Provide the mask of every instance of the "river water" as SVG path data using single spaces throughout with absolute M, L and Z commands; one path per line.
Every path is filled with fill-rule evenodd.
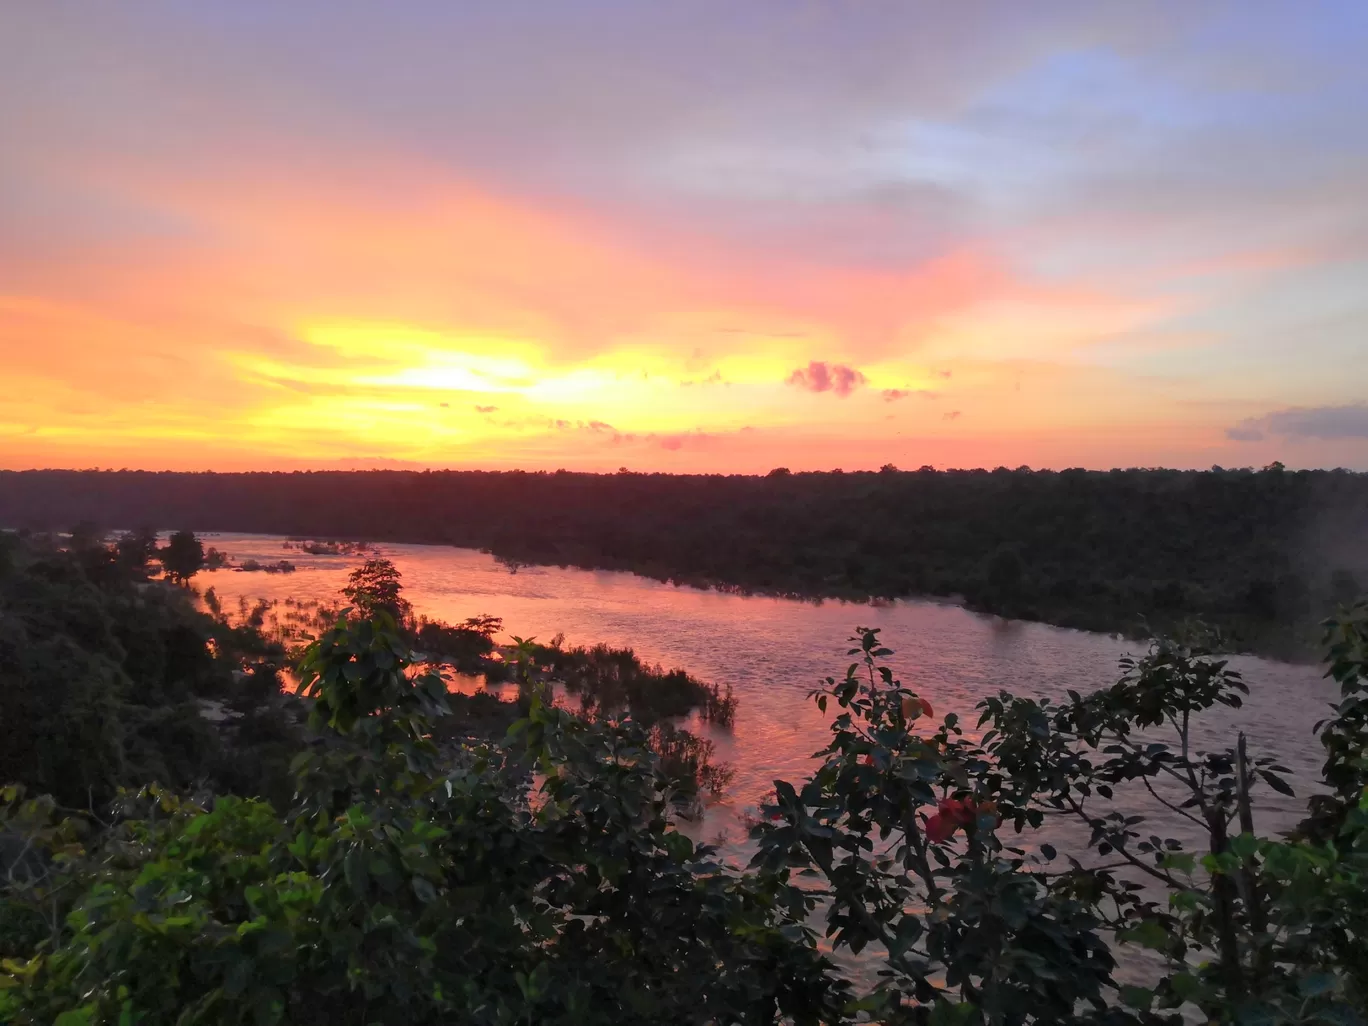
M 702 729 L 716 744 L 716 756 L 736 771 L 729 792 L 689 831 L 719 842 L 734 858 L 745 855 L 743 815 L 765 797 L 777 777 L 800 783 L 812 769 L 811 755 L 826 743 L 828 720 L 807 697 L 825 676 L 843 676 L 855 626 L 879 627 L 897 677 L 933 702 L 938 716 L 951 711 L 970 719 L 976 701 L 1001 689 L 1032 696 L 1062 696 L 1067 688 L 1083 692 L 1115 682 L 1119 656 L 1143 651 L 1143 644 L 1102 635 L 975 614 L 953 605 L 917 600 L 874 605 L 743 596 L 668 585 L 626 573 L 523 566 L 514 573 L 487 554 L 452 547 L 386 544 L 375 550 L 393 561 L 403 575 L 404 593 L 419 614 L 453 623 L 482 612 L 502 617 L 506 633 L 545 641 L 562 632 L 570 644 L 606 643 L 631 647 L 645 660 L 684 669 L 700 679 L 731 685 L 741 702 L 731 731 Z M 1211 748 L 1231 746 L 1237 729 L 1248 734 L 1251 755 L 1276 754 L 1292 771 L 1295 800 L 1266 791 L 1259 800 L 1261 833 L 1288 828 L 1302 812 L 1307 788 L 1316 777 L 1322 754 L 1312 732 L 1334 693 L 1318 668 L 1236 656 L 1232 661 L 1252 690 L 1242 709 L 1210 714 L 1200 727 L 1196 743 Z M 360 560 L 355 556 L 313 556 L 284 548 L 285 538 L 222 533 L 205 539 L 237 560 L 254 559 L 266 564 L 286 557 L 299 569 L 283 575 L 222 570 L 199 575 L 194 583 L 202 590 L 212 586 L 227 608 L 261 598 L 336 601 L 348 573 Z

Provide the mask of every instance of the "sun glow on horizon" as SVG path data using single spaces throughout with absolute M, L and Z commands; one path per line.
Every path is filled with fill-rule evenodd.
M 401 465 L 749 472 L 883 466 L 1368 465 L 1365 368 L 1368 144 L 1349 131 L 1368 107 L 1351 8 L 1317 22 L 1279 11 L 1178 12 L 1152 31 L 1104 7 L 1039 10 L 1009 5 L 988 24 L 947 4 L 801 14 L 783 4 L 704 7 L 684 33 L 666 4 L 605 9 L 564 0 L 564 39 L 533 37 L 512 9 L 432 5 L 404 20 L 363 4 L 316 18 L 307 5 L 267 5 L 248 19 L 201 7 L 109 6 L 72 20 L 39 5 L 0 5 L 0 118 L 12 160 L 0 161 L 0 465 L 239 469 Z M 187 39 L 214 59 L 185 61 Z

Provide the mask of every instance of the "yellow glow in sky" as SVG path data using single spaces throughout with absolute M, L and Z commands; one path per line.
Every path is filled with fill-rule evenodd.
M 380 5 L 261 4 L 246 18 L 232 5 L 92 5 L 77 18 L 50 3 L 0 3 L 0 467 L 274 468 L 368 466 L 578 468 L 718 472 L 895 466 L 1368 465 L 1364 193 L 1368 144 L 1350 131 L 1368 104 L 1354 29 L 1275 10 L 1175 13 L 1157 32 L 1100 4 L 1061 13 L 1005 4 L 999 18 L 966 20 L 957 5 L 705 5 L 681 23 L 672 4 L 597 5 L 557 0 L 558 33 L 530 34 L 515 5 L 434 4 L 401 19 Z

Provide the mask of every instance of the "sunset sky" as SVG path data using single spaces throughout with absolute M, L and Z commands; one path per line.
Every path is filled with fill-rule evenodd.
M 1368 2 L 956 3 L 901 0 L 695 0 L 82 2 L 0 3 L 0 466 L 274 469 L 394 466 L 705 471 L 942 466 L 1368 466 Z

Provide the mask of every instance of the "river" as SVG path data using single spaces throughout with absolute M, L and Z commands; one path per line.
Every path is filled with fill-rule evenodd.
M 828 720 L 807 697 L 823 677 L 843 675 L 855 626 L 879 627 L 897 676 L 932 701 L 938 715 L 954 711 L 968 718 L 978 700 L 1001 689 L 1032 696 L 1062 696 L 1067 688 L 1085 692 L 1115 681 L 1119 657 L 1144 650 L 1142 644 L 1104 635 L 974 614 L 952 604 L 906 600 L 876 605 L 745 596 L 668 585 L 627 573 L 524 566 L 513 572 L 486 553 L 440 546 L 383 544 L 376 551 L 393 561 L 403 575 L 404 593 L 419 614 L 454 622 L 483 612 L 502 617 L 506 633 L 546 640 L 561 632 L 570 644 L 606 643 L 631 647 L 642 657 L 733 688 L 741 702 L 731 731 L 703 729 L 736 773 L 729 791 L 690 831 L 718 841 L 735 856 L 746 847 L 742 813 L 755 807 L 779 778 L 800 782 L 811 770 L 811 755 L 826 742 Z M 1232 745 L 1237 729 L 1247 732 L 1251 754 L 1275 754 L 1289 767 L 1298 798 L 1288 799 L 1266 790 L 1259 803 L 1261 831 L 1285 829 L 1303 812 L 1305 791 L 1318 774 L 1322 754 L 1312 731 L 1335 693 L 1318 668 L 1240 656 L 1231 660 L 1252 690 L 1242 710 L 1213 712 L 1202 723 L 1197 743 L 1212 748 Z M 257 598 L 334 600 L 359 556 L 314 556 L 284 548 L 285 538 L 224 533 L 204 538 L 239 562 L 251 558 L 267 564 L 287 557 L 298 570 L 284 575 L 221 570 L 199 575 L 194 583 L 202 590 L 212 586 L 228 608 Z

